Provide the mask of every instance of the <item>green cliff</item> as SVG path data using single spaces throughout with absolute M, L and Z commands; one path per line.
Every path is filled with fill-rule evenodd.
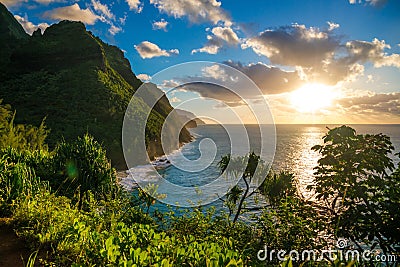
M 86 30 L 85 25 L 79 22 L 62 21 L 47 28 L 43 34 L 38 31 L 31 36 L 25 33 L 20 25 L 6 8 L 0 2 L 0 46 L 7 48 L 1 50 L 0 67 L 1 73 L 0 98 L 17 110 L 15 122 L 37 125 L 46 117 L 46 124 L 51 131 L 47 140 L 51 148 L 62 138 L 68 141 L 89 132 L 105 146 L 114 166 L 121 169 L 125 167 L 121 144 L 121 131 L 124 114 L 130 99 L 136 90 L 142 83 L 133 73 L 129 62 L 119 48 L 107 44 Z M 161 146 L 157 143 L 164 120 L 172 109 L 167 99 L 164 95 L 153 109 L 150 115 L 146 128 L 146 142 L 149 149 L 150 158 L 163 153 Z M 180 135 L 180 142 L 187 142 L 192 138 L 187 130 L 183 129 Z M 138 112 L 145 113 L 144 102 L 134 108 Z

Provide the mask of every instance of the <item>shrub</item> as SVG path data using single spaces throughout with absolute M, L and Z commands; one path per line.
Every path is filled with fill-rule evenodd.
M 0 150 L 0 215 L 9 215 L 11 204 L 20 197 L 31 195 L 37 192 L 41 183 L 36 173 L 41 173 L 42 167 L 46 166 L 47 159 L 47 153 L 42 151 L 17 151 L 16 149 L 8 147 L 10 148 Z
M 52 185 L 60 194 L 72 197 L 74 193 L 78 193 L 78 206 L 81 210 L 84 199 L 88 200 L 88 190 L 92 191 L 96 199 L 107 199 L 107 194 L 111 192 L 115 189 L 116 179 L 116 173 L 106 156 L 106 152 L 101 145 L 87 134 L 82 137 L 78 137 L 76 141 L 69 143 L 63 141 L 56 147 L 53 161 L 56 172 L 56 179 L 52 181 Z
M 15 113 L 11 111 L 11 107 L 8 105 L 2 105 L 2 100 L 0 100 L 0 148 L 12 147 L 19 150 L 47 150 L 47 146 L 45 141 L 49 132 L 45 125 L 44 121 L 37 127 L 31 125 L 17 124 L 14 123 Z

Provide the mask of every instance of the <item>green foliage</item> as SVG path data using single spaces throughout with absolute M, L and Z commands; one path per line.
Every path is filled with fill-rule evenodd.
M 135 223 L 127 224 L 110 215 L 107 211 L 103 212 L 95 211 L 86 214 L 81 212 L 71 204 L 70 200 L 64 197 L 58 197 L 44 191 L 35 196 L 22 199 L 14 213 L 14 220 L 18 223 L 19 233 L 41 249 L 47 249 L 52 251 L 52 256 L 46 260 L 60 265 L 89 266 L 97 265 L 102 266 L 112 265 L 125 266 L 215 266 L 243 266 L 243 262 L 231 239 L 223 238 L 218 239 L 218 243 L 210 239 L 206 241 L 199 240 L 190 234 L 176 235 L 172 232 L 158 231 L 154 226 Z M 107 205 L 101 210 L 108 210 Z
M 145 205 L 146 213 L 147 215 L 149 212 L 150 207 L 156 203 L 156 199 L 162 199 L 166 198 L 166 195 L 164 194 L 157 193 L 158 185 L 152 184 L 148 184 L 146 187 L 142 188 L 138 188 L 138 193 L 139 197 Z
M 107 199 L 107 193 L 112 192 L 116 184 L 116 173 L 106 156 L 106 152 L 98 142 L 92 137 L 87 134 L 82 137 L 78 137 L 76 141 L 69 143 L 64 141 L 57 146 L 55 150 L 55 154 L 53 160 L 55 170 L 61 170 L 56 181 L 60 186 L 58 189 L 62 194 L 71 196 L 67 192 L 78 193 L 78 206 L 81 210 L 84 198 L 88 199 L 88 190 L 93 191 L 95 199 Z
M 19 198 L 34 194 L 40 187 L 42 183 L 40 182 L 41 178 L 45 178 L 49 170 L 49 155 L 47 151 L 39 150 L 19 150 L 8 146 L 10 147 L 0 149 L 0 216 L 10 215 L 10 209 L 14 201 Z M 17 148 L 20 148 L 24 146 L 18 145 Z
M 122 151 L 121 131 L 124 115 L 130 100 L 135 91 L 143 83 L 133 74 L 129 62 L 117 47 L 108 45 L 88 32 L 81 22 L 62 21 L 47 28 L 43 35 L 28 37 L 17 46 L 9 45 L 10 39 L 4 40 L 1 45 L 8 48 L 5 55 L 4 72 L 1 72 L 0 95 L 7 103 L 11 103 L 18 111 L 15 121 L 20 124 L 38 124 L 45 116 L 48 127 L 52 129 L 47 140 L 51 149 L 63 138 L 67 141 L 71 141 L 88 132 L 103 143 L 114 166 L 124 170 L 126 166 Z M 148 150 L 154 156 L 162 151 L 161 144 L 155 141 L 159 139 L 164 120 L 172 108 L 165 96 L 162 101 L 156 104 L 150 115 L 146 129 L 146 142 L 157 148 Z M 149 107 L 143 102 L 145 106 L 135 105 L 137 113 L 144 115 Z M 182 143 L 190 140 L 190 134 L 184 129 L 180 139 Z M 12 24 L 20 25 L 13 19 L 13 24 L 7 20 L 5 26 Z M 11 53 L 13 60 L 8 60 Z M 0 63 L 2 57 L 0 52 Z
M 47 150 L 47 145 L 45 144 L 45 140 L 49 132 L 46 127 L 43 120 L 38 128 L 32 125 L 14 124 L 15 112 L 13 114 L 9 105 L 2 105 L 2 100 L 0 100 L 0 149 L 3 148 L 12 147 L 19 150 L 40 150 L 44 149 Z
M 400 204 L 400 178 L 397 171 L 390 175 L 386 172 L 393 171 L 394 167 L 392 160 L 389 155 L 394 149 L 388 137 L 382 134 L 366 135 L 356 134 L 355 130 L 347 126 L 330 129 L 324 137 L 324 144 L 311 148 L 322 155 L 315 170 L 316 177 L 315 185 L 310 187 L 316 192 L 316 197 L 326 203 L 326 208 L 332 216 L 332 225 L 337 236 L 348 238 L 357 244 L 361 241 L 375 246 L 378 242 L 384 252 L 393 251 L 400 243 L 400 230 L 398 222 L 398 208 Z
M 259 186 L 258 179 L 263 179 L 268 173 L 269 167 L 259 158 L 261 157 L 252 152 L 244 157 L 231 158 L 230 154 L 222 157 L 218 164 L 219 167 L 222 173 L 226 173 L 231 176 L 235 177 L 242 173 L 238 179 L 239 183 L 230 189 L 227 195 L 225 203 L 229 210 L 229 216 L 234 214 L 233 223 L 237 222 L 239 216 L 242 212 L 245 205 L 245 200 L 257 192 L 255 186 Z M 240 169 L 242 166 L 246 166 L 244 170 Z M 239 187 L 244 185 L 244 188 Z
M 258 227 L 262 230 L 261 239 L 261 243 L 272 249 L 282 249 L 288 251 L 292 250 L 315 249 L 321 248 L 324 244 L 323 240 L 320 238 L 319 234 L 325 227 L 323 219 L 312 206 L 295 197 L 286 197 L 279 202 L 275 208 L 271 209 L 264 209 L 260 216 L 258 218 Z
M 263 195 L 267 197 L 271 205 L 275 206 L 279 205 L 281 200 L 287 197 L 292 196 L 296 196 L 297 190 L 295 183 L 295 178 L 293 174 L 286 172 L 275 173 L 271 171 L 269 173 L 260 187 L 260 190 Z

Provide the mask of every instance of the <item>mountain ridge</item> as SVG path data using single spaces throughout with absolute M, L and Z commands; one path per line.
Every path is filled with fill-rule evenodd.
M 46 117 L 46 124 L 51 130 L 48 140 L 50 147 L 54 147 L 58 141 L 63 138 L 68 141 L 88 132 L 101 142 L 106 148 L 114 166 L 120 169 L 126 168 L 125 162 L 122 151 L 121 131 L 124 114 L 132 96 L 142 83 L 132 71 L 130 63 L 119 48 L 107 44 L 87 30 L 82 22 L 62 21 L 48 27 L 43 34 L 39 32 L 19 38 L 9 33 L 0 33 L 0 44 L 8 47 L 10 40 L 14 39 L 14 44 L 10 46 L 8 53 L 1 54 L 2 83 L 0 85 L 0 98 L 17 110 L 16 122 L 37 125 Z M 167 115 L 171 112 L 172 108 L 164 94 L 150 113 L 146 127 L 146 141 L 150 159 L 163 153 L 163 149 L 159 143 L 162 125 Z M 191 141 L 190 133 L 183 127 L 180 136 L 180 143 Z M 18 28 L 15 23 L 19 24 L 12 16 L 13 20 L 9 19 L 0 21 L 5 28 L 4 23 L 9 23 L 11 28 Z M 146 105 L 143 101 L 137 107 L 137 111 L 144 114 Z M 10 12 L 4 14 L 4 5 L 1 9 L 0 17 L 10 18 Z

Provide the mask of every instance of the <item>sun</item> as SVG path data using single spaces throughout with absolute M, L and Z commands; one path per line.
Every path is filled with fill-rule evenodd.
M 300 112 L 307 113 L 313 113 L 322 110 L 331 106 L 335 96 L 333 88 L 322 84 L 315 83 L 311 83 L 303 86 L 290 94 L 290 101 L 293 106 Z

